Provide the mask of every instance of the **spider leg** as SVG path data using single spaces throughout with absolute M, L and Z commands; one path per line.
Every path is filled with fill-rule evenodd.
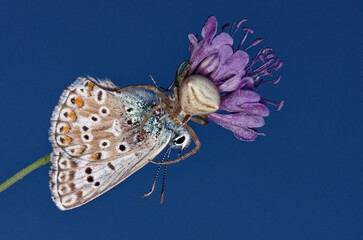
M 162 103 L 155 105 L 148 113 L 145 117 L 141 123 L 139 132 L 141 136 L 142 138 L 143 136 L 143 130 L 144 126 L 146 123 L 155 112 L 160 109 L 165 107 L 165 103 Z
M 149 160 L 149 162 L 159 165 L 166 165 L 180 162 L 194 154 L 200 149 L 201 144 L 197 136 L 191 127 L 187 124 L 186 123 L 184 127 L 190 135 L 194 142 L 196 146 L 191 150 L 190 151 L 174 160 L 165 162 L 154 162 L 153 160 Z
M 208 121 L 203 119 L 200 119 L 195 117 L 191 117 L 190 120 L 194 122 L 198 123 L 205 126 L 206 125 L 208 124 Z
M 133 85 L 135 86 L 130 86 L 117 90 L 117 92 L 120 92 L 126 90 L 139 89 L 143 89 L 152 91 L 157 95 L 159 96 L 162 101 L 168 105 L 172 104 L 171 103 L 171 100 L 163 93 L 156 87 L 151 85 Z

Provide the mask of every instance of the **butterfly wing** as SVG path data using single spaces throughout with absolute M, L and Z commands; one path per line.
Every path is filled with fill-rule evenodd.
M 61 210 L 67 210 L 85 204 L 110 189 L 147 164 L 149 159 L 153 159 L 168 143 L 172 132 L 164 127 L 154 128 L 148 128 L 143 139 L 139 134 L 139 125 L 147 113 L 157 102 L 156 97 L 142 92 L 119 91 L 118 87 L 109 82 L 99 82 L 90 78 L 79 78 L 71 86 L 65 89 L 53 113 L 51 120 L 50 138 L 53 148 L 51 159 L 50 186 L 53 200 Z M 153 126 L 152 122 L 146 126 Z M 149 121 L 156 121 L 155 118 Z

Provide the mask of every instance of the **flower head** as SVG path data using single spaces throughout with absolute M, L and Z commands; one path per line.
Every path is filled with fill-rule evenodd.
M 263 39 L 257 39 L 249 46 L 241 50 L 241 48 L 247 37 L 247 35 L 254 32 L 248 28 L 243 28 L 245 34 L 241 41 L 235 50 L 233 46 L 234 42 L 233 37 L 236 32 L 246 20 L 222 27 L 222 32 L 217 35 L 217 20 L 213 15 L 208 19 L 201 32 L 202 39 L 198 40 L 197 36 L 193 34 L 187 35 L 190 41 L 189 50 L 191 54 L 189 61 L 189 69 L 187 75 L 189 77 L 196 75 L 203 76 L 209 79 L 217 88 L 221 97 L 220 101 L 219 110 L 225 111 L 225 113 L 211 113 L 207 115 L 209 119 L 227 129 L 231 130 L 238 139 L 246 141 L 254 141 L 258 135 L 265 135 L 262 133 L 258 133 L 257 128 L 264 126 L 264 117 L 269 116 L 269 109 L 265 106 L 269 103 L 278 106 L 277 110 L 281 109 L 283 102 L 277 103 L 263 98 L 255 91 L 263 82 L 272 82 L 276 84 L 280 81 L 280 74 L 276 80 L 265 81 L 260 77 L 269 76 L 273 76 L 272 72 L 281 68 L 282 64 L 275 56 L 271 48 L 261 49 L 254 58 L 250 59 L 249 55 L 246 52 L 247 49 L 260 43 Z M 223 32 L 229 28 L 229 32 Z

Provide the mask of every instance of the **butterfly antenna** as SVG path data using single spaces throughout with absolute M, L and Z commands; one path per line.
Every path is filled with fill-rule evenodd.
M 164 195 L 165 183 L 166 177 L 167 165 L 165 165 L 163 177 L 163 181 L 161 194 L 160 203 L 163 204 L 164 199 Z M 169 150 L 168 156 L 166 160 L 166 163 L 169 159 L 171 151 L 171 147 L 167 150 Z
M 151 195 L 154 190 L 155 186 L 158 176 L 159 173 L 161 168 L 161 165 L 159 165 L 159 166 L 156 173 L 152 186 L 149 191 L 149 192 L 143 195 L 143 197 L 147 197 Z M 171 146 L 165 153 L 161 161 L 162 163 L 168 154 L 169 157 L 170 156 Z M 168 153 L 169 151 L 169 155 Z

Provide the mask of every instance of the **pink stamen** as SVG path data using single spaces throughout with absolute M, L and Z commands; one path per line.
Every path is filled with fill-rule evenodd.
M 277 111 L 280 111 L 282 108 L 284 104 L 284 100 L 282 100 L 278 103 L 274 101 L 262 98 L 261 97 L 261 102 L 265 104 L 269 104 L 277 107 Z
M 284 104 L 284 100 L 281 100 L 281 101 L 277 109 L 277 111 L 280 111 L 282 108 Z
M 274 70 L 278 70 L 282 67 L 283 63 L 281 60 L 278 66 L 274 68 Z
M 263 41 L 263 40 L 264 39 L 261 38 L 257 39 L 250 45 L 243 50 L 245 51 L 252 47 L 257 45 Z
M 244 36 L 241 41 L 240 44 L 239 44 L 237 49 L 240 49 L 243 44 L 245 41 L 249 33 L 253 34 L 253 30 L 252 30 L 248 28 L 243 28 L 244 31 L 246 31 Z
M 243 19 L 241 20 L 237 23 L 236 28 L 233 32 L 231 36 L 233 37 L 234 35 L 242 24 L 243 23 L 247 21 L 247 19 Z
M 277 79 L 273 81 L 273 84 L 278 84 L 280 82 L 281 78 L 281 74 L 280 73 Z

